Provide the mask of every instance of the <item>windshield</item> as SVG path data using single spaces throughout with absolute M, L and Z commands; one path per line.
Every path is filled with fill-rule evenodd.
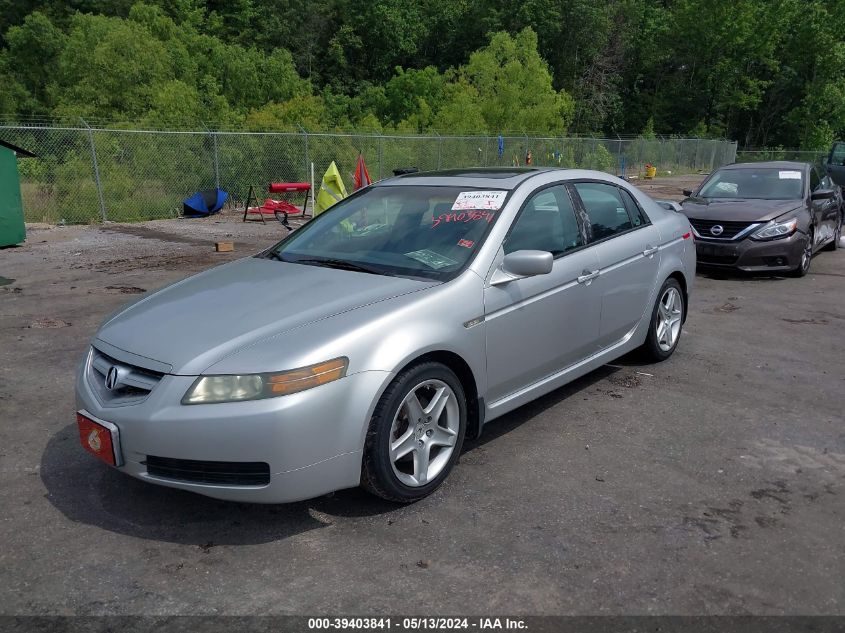
M 756 199 L 772 200 L 777 199 L 803 199 L 803 176 L 800 170 L 785 168 L 744 168 L 718 170 L 703 186 L 698 195 L 705 198 Z
M 332 267 L 382 274 L 447 280 L 462 270 L 482 243 L 505 201 L 508 192 L 503 190 L 480 190 L 469 187 L 409 186 L 374 186 L 338 203 L 267 252 L 264 256 L 289 262 Z

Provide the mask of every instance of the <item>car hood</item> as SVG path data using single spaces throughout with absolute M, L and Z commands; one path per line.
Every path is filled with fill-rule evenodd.
M 751 222 L 771 220 L 802 206 L 804 202 L 797 200 L 727 199 L 687 198 L 681 204 L 683 213 L 691 218 L 696 219 L 719 221 L 740 221 Z
M 170 365 L 174 374 L 196 375 L 223 357 L 258 341 L 350 310 L 436 285 L 431 282 L 283 262 L 252 257 L 209 270 L 162 289 L 119 311 L 101 326 L 96 338 L 126 352 Z

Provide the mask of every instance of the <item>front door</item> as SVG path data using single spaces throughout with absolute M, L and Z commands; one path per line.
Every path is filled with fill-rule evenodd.
M 833 239 L 835 231 L 840 220 L 839 195 L 832 198 L 814 200 L 810 200 L 815 229 L 814 246 L 818 246 Z M 830 190 L 835 186 L 828 176 L 820 177 L 814 165 L 811 169 L 810 187 L 812 192 Z
M 544 188 L 536 192 L 528 199 L 515 220 L 503 245 L 502 255 L 520 250 L 540 250 L 552 252 L 555 257 L 552 273 L 512 280 L 501 285 L 491 286 L 488 279 L 484 293 L 489 399 L 494 402 L 585 358 L 594 352 L 599 329 L 601 298 L 596 293 L 591 274 L 598 270 L 598 261 L 594 249 L 587 246 L 583 228 L 578 222 L 567 188 L 560 184 Z

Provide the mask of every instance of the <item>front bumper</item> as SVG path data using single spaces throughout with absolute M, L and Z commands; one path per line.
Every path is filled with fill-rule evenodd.
M 767 241 L 756 241 L 748 238 L 736 241 L 730 240 L 720 241 L 695 238 L 697 262 L 701 267 L 718 267 L 738 269 L 749 272 L 776 272 L 794 270 L 799 266 L 807 236 L 800 232 L 796 232 L 791 237 Z
M 248 402 L 201 405 L 183 405 L 179 402 L 196 377 L 165 375 L 143 402 L 126 406 L 104 406 L 93 392 L 84 367 L 78 373 L 76 385 L 77 408 L 118 427 L 123 464 L 116 469 L 151 483 L 187 490 L 226 500 L 265 503 L 291 502 L 358 485 L 365 433 L 378 395 L 390 378 L 389 372 L 372 371 L 356 373 L 331 383 L 292 395 Z M 181 460 L 248 463 L 265 462 L 269 465 L 270 479 L 267 485 L 222 485 L 181 480 L 151 475 L 145 463 L 149 456 Z

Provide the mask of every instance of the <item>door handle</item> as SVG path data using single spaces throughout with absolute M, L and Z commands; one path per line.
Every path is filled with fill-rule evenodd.
M 659 247 L 654 247 L 648 246 L 642 253 L 644 257 L 649 257 L 653 255 L 659 251 Z
M 584 269 L 581 276 L 577 277 L 577 282 L 583 284 L 588 284 L 594 279 L 600 275 L 600 270 L 591 271 Z

